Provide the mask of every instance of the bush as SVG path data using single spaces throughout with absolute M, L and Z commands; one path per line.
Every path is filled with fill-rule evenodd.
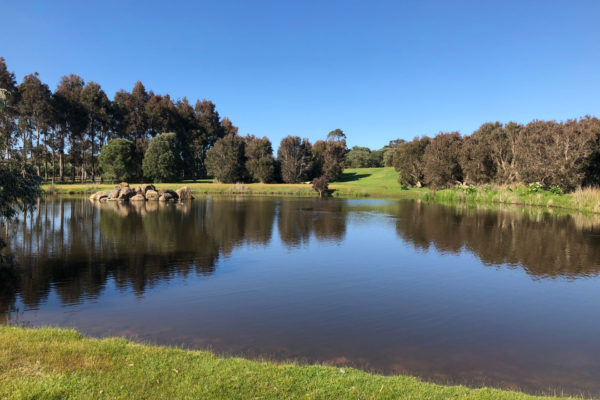
M 144 176 L 156 182 L 171 182 L 180 180 L 182 175 L 182 160 L 179 152 L 175 133 L 168 133 L 157 136 L 152 139 L 146 152 L 142 163 Z
M 537 193 L 542 191 L 543 189 L 542 185 L 538 182 L 534 182 L 529 184 L 527 189 L 529 193 Z
M 264 137 L 261 139 L 250 135 L 245 138 L 245 149 L 246 163 L 245 165 L 249 175 L 254 181 L 258 181 L 262 183 L 267 183 L 272 182 L 275 178 L 275 161 L 272 152 L 272 145 L 268 138 Z
M 214 146 L 208 151 L 206 159 L 206 165 L 208 174 L 216 179 L 220 182 L 229 183 L 243 182 L 247 175 L 245 164 L 246 160 L 245 153 L 245 143 L 243 138 L 235 134 L 229 134 L 216 142 Z
M 560 187 L 556 186 L 552 186 L 550 189 L 550 192 L 556 195 L 560 195 L 559 196 L 564 194 L 564 192 Z
M 99 158 L 99 166 L 102 171 L 102 178 L 109 181 L 114 182 L 129 181 L 135 176 L 136 168 L 134 157 L 135 151 L 135 146 L 133 142 L 125 139 L 115 139 L 108 142 L 102 149 Z
M 326 177 L 322 176 L 317 178 L 313 179 L 312 184 L 313 189 L 318 192 L 320 197 L 322 197 L 323 193 L 327 191 L 328 189 L 328 181 Z

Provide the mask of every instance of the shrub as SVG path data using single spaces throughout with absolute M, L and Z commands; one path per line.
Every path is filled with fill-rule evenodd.
M 206 165 L 208 174 L 212 176 L 219 181 L 225 183 L 230 183 L 243 182 L 247 175 L 245 165 L 246 158 L 245 155 L 245 143 L 242 137 L 235 134 L 230 134 L 218 140 L 212 148 L 208 151 L 206 159 Z
M 324 192 L 328 191 L 328 181 L 326 177 L 322 176 L 317 178 L 313 179 L 312 184 L 313 189 L 317 192 L 318 192 L 320 197 L 322 197 Z
M 135 158 L 135 146 L 133 142 L 125 139 L 115 139 L 108 142 L 102 149 L 99 158 L 99 165 L 102 172 L 102 178 L 112 182 L 129 181 L 134 177 L 136 172 Z
M 179 152 L 175 133 L 168 133 L 157 136 L 152 139 L 146 152 L 142 164 L 144 176 L 156 182 L 171 182 L 180 180 L 182 173 L 182 160 Z
M 559 195 L 559 196 L 564 194 L 564 191 L 559 187 L 555 185 L 550 188 L 550 191 L 552 194 Z
M 540 182 L 535 182 L 529 184 L 527 189 L 529 193 L 537 193 L 543 190 L 543 188 Z

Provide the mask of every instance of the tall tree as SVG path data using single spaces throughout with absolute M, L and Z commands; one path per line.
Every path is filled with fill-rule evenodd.
M 46 148 L 45 144 L 47 140 L 40 142 L 42 136 L 46 138 L 53 122 L 52 94 L 48 86 L 40 81 L 37 72 L 26 76 L 18 88 L 20 96 L 19 111 L 19 121 L 20 129 L 23 133 L 24 153 L 25 158 L 28 151 L 33 152 L 35 161 L 36 172 L 39 177 L 41 168 L 40 162 L 46 152 Z M 35 134 L 36 143 L 35 148 L 32 143 Z
M 137 81 L 131 93 L 121 90 L 115 94 L 114 102 L 115 112 L 115 117 L 119 119 L 116 125 L 120 137 L 129 139 L 135 143 L 136 151 L 135 156 L 136 164 L 138 167 L 137 175 L 140 179 L 143 173 L 141 165 L 143 158 L 148 145 L 148 136 L 149 128 L 148 119 L 146 111 L 146 105 L 150 97 L 141 81 Z
M 346 137 L 341 129 L 336 129 L 328 134 L 322 167 L 323 176 L 325 176 L 329 182 L 334 182 L 340 178 L 344 169 L 344 163 L 346 152 Z
M 332 131 L 327 135 L 327 141 L 344 141 L 346 140 L 346 136 L 342 130 L 340 129 L 336 129 Z
M 0 56 L 0 101 L 2 109 L 0 116 L 0 145 L 4 152 L 4 158 L 9 160 L 17 126 L 16 122 L 18 117 L 18 106 L 19 100 L 15 77 L 14 73 L 8 71 L 4 58 Z
M 195 146 L 195 155 L 198 167 L 198 175 L 203 177 L 206 173 L 205 161 L 207 152 L 216 142 L 220 138 L 224 137 L 224 132 L 221 124 L 220 117 L 213 102 L 206 100 L 198 100 L 194 108 L 196 116 L 197 126 L 197 130 L 194 136 Z
M 109 125 L 110 102 L 100 85 L 94 82 L 88 82 L 83 89 L 81 95 L 81 102 L 87 114 L 87 120 L 88 124 L 86 129 L 87 137 L 91 148 L 91 152 L 90 156 L 92 181 L 95 182 L 96 167 L 95 169 L 96 150 L 99 146 L 101 148 L 108 134 Z
M 78 160 L 79 156 L 85 151 L 84 133 L 87 126 L 87 113 L 80 101 L 84 83 L 83 79 L 76 75 L 72 74 L 62 77 L 54 94 L 56 114 L 57 112 L 58 131 L 57 133 L 59 157 L 59 180 L 64 183 L 64 171 L 65 151 L 68 140 L 71 149 L 72 163 L 80 162 L 83 169 L 83 160 Z M 73 179 L 74 177 L 74 168 L 73 171 Z
M 308 178 L 312 168 L 312 146 L 308 140 L 295 136 L 286 136 L 281 142 L 278 151 L 277 156 L 281 166 L 281 172 L 282 180 L 286 183 L 298 183 L 304 181 Z

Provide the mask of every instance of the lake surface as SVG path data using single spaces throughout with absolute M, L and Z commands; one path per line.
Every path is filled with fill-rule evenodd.
M 203 198 L 188 204 L 94 204 L 85 199 L 47 198 L 35 211 L 6 227 L 11 249 L 23 268 L 0 283 L 0 322 L 28 326 L 51 325 L 74 327 L 92 336 L 123 335 L 140 341 L 211 349 L 217 353 L 352 366 L 383 373 L 406 373 L 438 382 L 496 386 L 534 392 L 600 395 L 600 220 L 590 215 L 557 216 L 537 210 L 480 210 L 419 203 L 415 201 L 248 198 Z

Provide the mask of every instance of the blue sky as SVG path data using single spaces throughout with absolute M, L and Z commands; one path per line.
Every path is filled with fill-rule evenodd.
M 100 84 L 111 98 L 121 88 L 130 90 L 138 79 L 150 90 L 180 98 L 214 100 L 222 117 L 228 115 L 241 132 L 270 137 L 276 147 L 281 138 L 291 134 L 318 140 L 337 127 L 346 131 L 349 144 L 380 148 L 391 139 L 456 130 L 467 135 L 485 121 L 528 121 L 534 119 L 565 119 L 600 113 L 600 1 L 282 1 L 63 1 L 32 1 L 2 1 L 2 30 L 0 52 L 19 79 L 35 70 L 53 90 L 61 76 L 72 72 Z

